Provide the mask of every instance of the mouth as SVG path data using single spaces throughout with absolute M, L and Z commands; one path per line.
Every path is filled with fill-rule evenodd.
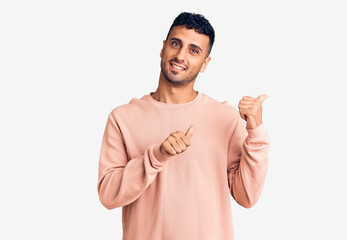
M 178 71 L 182 71 L 186 70 L 186 68 L 175 63 L 170 62 L 170 64 L 172 67 L 174 69 Z

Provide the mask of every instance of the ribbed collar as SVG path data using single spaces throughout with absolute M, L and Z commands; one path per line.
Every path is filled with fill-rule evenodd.
M 149 101 L 150 103 L 162 108 L 169 109 L 173 109 L 182 108 L 186 107 L 191 106 L 197 103 L 204 97 L 204 93 L 200 93 L 198 90 L 198 95 L 192 100 L 188 102 L 184 103 L 177 104 L 167 103 L 161 102 L 154 99 L 151 95 L 152 92 L 144 96 L 144 99 Z

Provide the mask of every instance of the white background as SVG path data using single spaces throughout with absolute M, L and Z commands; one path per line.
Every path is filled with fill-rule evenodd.
M 263 102 L 263 123 L 270 136 L 271 143 L 269 155 L 270 166 L 261 198 L 253 208 L 245 209 L 231 199 L 236 240 L 261 239 L 347 239 L 346 226 L 347 181 L 346 172 L 346 108 L 347 52 L 347 10 L 345 1 L 330 0 L 322 1 L 297 0 L 231 1 L 121 1 L 17 1 L 13 0 L 0 2 L 0 95 L 1 113 L 0 136 L 1 160 L 0 173 L 1 195 L 0 201 L 1 239 L 122 239 L 121 209 L 106 210 L 99 201 L 96 188 L 100 147 L 107 116 L 114 107 L 127 103 L 134 97 L 139 98 L 157 88 L 160 66 L 159 52 L 171 24 L 180 11 L 188 11 L 203 14 L 212 24 L 216 32 L 216 40 L 211 55 L 212 59 L 205 73 L 199 75 L 193 88 L 220 101 L 228 100 L 235 108 L 243 95 L 258 97 L 265 92 L 270 97 Z

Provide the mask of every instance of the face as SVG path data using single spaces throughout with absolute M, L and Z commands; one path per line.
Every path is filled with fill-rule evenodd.
M 161 60 L 161 73 L 167 81 L 176 85 L 183 85 L 192 81 L 198 76 L 199 72 L 204 72 L 211 57 L 209 57 L 209 38 L 207 35 L 201 34 L 192 29 L 188 29 L 184 26 L 175 26 L 168 37 L 167 41 L 163 41 L 163 47 L 160 54 Z

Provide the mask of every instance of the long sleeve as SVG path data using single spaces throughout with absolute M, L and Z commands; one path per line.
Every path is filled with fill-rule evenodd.
M 252 207 L 258 200 L 262 190 L 268 166 L 268 153 L 270 141 L 268 134 L 265 130 L 263 124 L 253 129 L 246 129 L 241 117 L 237 116 L 236 125 L 231 136 L 228 149 L 228 180 L 231 196 L 242 206 L 248 208 Z
M 132 159 L 128 159 L 125 142 L 115 115 L 111 113 L 109 114 L 102 141 L 99 163 L 99 169 L 97 189 L 101 203 L 108 209 L 111 209 L 130 204 L 138 198 L 154 180 L 157 175 L 165 166 L 169 158 L 162 155 L 159 150 L 160 143 L 154 143 L 148 146 L 143 154 Z

